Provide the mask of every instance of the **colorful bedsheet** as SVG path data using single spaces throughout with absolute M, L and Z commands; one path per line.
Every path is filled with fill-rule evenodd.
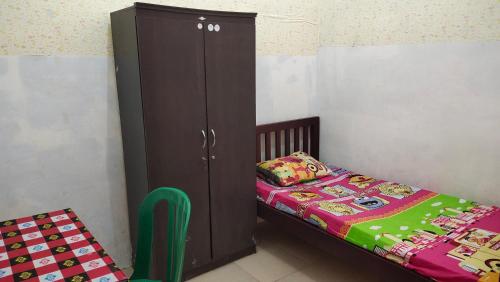
M 464 199 L 438 193 L 412 186 L 376 179 L 339 168 L 334 166 L 332 175 L 319 180 L 288 187 L 273 186 L 261 179 L 257 178 L 257 198 L 275 208 L 303 219 L 321 228 L 358 246 L 372 251 L 377 254 L 439 281 L 477 281 L 480 276 L 491 271 L 500 272 L 500 211 L 498 207 L 481 205 Z

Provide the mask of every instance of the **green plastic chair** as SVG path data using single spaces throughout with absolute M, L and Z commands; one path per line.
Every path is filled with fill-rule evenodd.
M 141 204 L 139 211 L 139 230 L 136 256 L 133 275 L 131 276 L 130 281 L 159 281 L 157 280 L 149 280 L 150 265 L 152 248 L 153 230 L 153 222 L 154 208 L 159 201 L 166 200 L 168 203 L 168 216 L 167 245 L 168 249 L 167 260 L 167 282 L 179 282 L 181 278 L 183 266 L 185 245 L 185 241 L 191 210 L 191 205 L 188 196 L 182 191 L 175 188 L 164 187 L 160 187 L 148 194 Z

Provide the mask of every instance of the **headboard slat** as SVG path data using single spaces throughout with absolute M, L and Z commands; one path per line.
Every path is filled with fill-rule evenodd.
M 291 129 L 287 128 L 285 130 L 285 155 L 289 155 L 290 153 L 290 130 Z
M 281 138 L 281 130 L 279 130 L 275 132 L 275 156 L 277 157 L 281 157 L 281 150 L 282 152 L 281 143 L 282 145 Z
M 261 144 L 261 135 L 262 134 L 258 133 L 256 135 L 256 160 L 257 162 L 261 162 L 261 155 L 262 151 Z
M 300 148 L 300 142 L 299 137 L 300 131 L 300 127 L 296 127 L 295 129 L 294 127 L 294 152 L 302 150 Z
M 272 159 L 274 153 L 274 157 L 278 157 L 282 156 L 282 144 L 283 139 L 281 133 L 283 130 L 284 134 L 284 151 L 285 155 L 289 155 L 292 152 L 301 150 L 308 153 L 315 158 L 319 160 L 319 117 L 312 117 L 308 118 L 287 121 L 260 125 L 259 124 L 256 128 L 257 143 L 256 162 Z M 261 135 L 264 135 L 265 145 L 263 150 L 261 143 Z M 274 134 L 274 145 L 271 139 Z M 291 131 L 293 128 L 293 137 L 291 136 L 292 132 Z M 302 149 L 300 149 L 300 144 L 302 144 Z M 302 127 L 302 135 L 300 133 Z M 264 159 L 262 159 L 262 155 L 264 155 Z M 294 146 L 291 145 L 293 141 Z
M 272 158 L 271 155 L 271 132 L 267 132 L 266 134 L 265 132 L 265 159 L 267 160 Z
M 309 126 L 305 126 L 304 128 L 303 126 L 303 151 L 308 152 L 309 152 Z
M 319 116 L 318 119 L 317 124 L 311 126 L 311 131 L 310 136 L 311 142 L 310 140 L 311 146 L 310 151 L 310 155 L 314 157 L 319 160 L 319 141 L 320 131 Z

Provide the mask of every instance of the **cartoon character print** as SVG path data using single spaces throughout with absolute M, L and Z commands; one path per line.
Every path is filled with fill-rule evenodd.
M 431 224 L 440 228 L 446 232 L 455 232 L 456 229 L 460 233 L 460 227 L 465 226 L 474 222 L 478 219 L 484 216 L 484 212 L 477 213 L 473 213 L 469 211 L 464 211 L 449 207 L 443 207 L 442 210 L 448 212 L 447 216 L 442 214 L 435 218 L 431 220 Z M 424 218 L 425 220 L 429 220 L 428 218 Z
M 301 218 L 305 219 L 305 214 L 307 210 L 308 210 L 310 206 L 314 205 L 317 203 L 314 201 L 305 201 L 307 202 L 302 202 L 298 204 L 296 209 L 297 211 L 297 215 L 300 219 Z
M 406 239 L 403 239 L 406 243 L 412 245 L 414 248 L 421 249 L 425 248 L 429 246 L 439 238 L 439 235 L 432 231 L 426 230 L 417 229 L 413 230 L 411 234 L 408 234 Z
M 326 175 L 330 173 L 331 173 L 331 171 L 327 166 L 322 163 L 317 161 L 313 158 L 311 157 L 307 154 L 303 152 L 296 152 L 292 154 L 292 155 L 302 160 L 306 165 L 307 169 L 308 169 L 316 175 Z
M 307 166 L 306 166 L 304 162 L 294 162 L 290 164 L 290 166 L 293 171 L 298 177 L 299 180 L 302 179 L 306 180 L 314 178 L 314 171 L 313 171 Z
M 331 171 L 332 169 L 331 175 L 336 177 L 346 173 L 347 173 L 351 172 L 343 168 L 335 167 L 330 166 Z
M 493 211 L 494 210 L 493 207 L 481 205 L 476 204 L 478 203 L 473 203 L 473 205 L 469 210 L 469 212 L 477 215 L 477 217 L 487 214 Z
M 414 230 L 412 234 L 408 235 L 409 239 L 405 238 L 403 239 L 393 234 L 384 232 L 378 235 L 379 237 L 385 239 L 378 242 L 383 242 L 383 246 L 375 246 L 374 252 L 386 258 L 394 261 L 400 264 L 406 262 L 410 259 L 417 249 L 422 249 L 428 247 L 438 236 L 429 231 L 421 230 Z
M 303 152 L 296 152 L 288 156 L 279 158 L 272 160 L 259 163 L 256 170 L 282 186 L 289 186 L 300 182 L 304 182 L 327 176 L 331 174 L 331 170 L 325 165 L 307 154 Z
M 376 181 L 377 180 L 371 177 L 358 174 L 353 174 L 349 176 L 348 175 L 349 180 L 349 184 L 357 187 L 361 189 L 363 189 L 367 187 L 372 183 Z
M 370 197 L 364 196 L 366 197 L 362 197 L 354 199 L 353 203 L 357 206 L 367 210 L 374 210 L 382 207 L 388 204 L 388 201 L 381 198 L 375 197 Z
M 500 259 L 498 258 L 491 258 L 493 259 L 489 259 L 485 260 L 485 265 L 491 269 L 491 272 L 500 273 Z
M 285 204 L 279 201 L 277 201 L 275 205 L 276 209 L 280 210 L 293 215 L 296 215 L 297 212 L 293 209 Z
M 470 246 L 464 245 L 459 245 L 459 246 L 452 250 L 448 252 L 448 255 L 455 258 L 462 259 L 466 259 L 471 256 L 478 251 L 478 249 Z
M 441 215 L 431 220 L 430 224 L 440 228 L 444 231 L 447 232 L 451 232 L 455 230 L 461 226 L 465 225 L 466 222 L 456 218 L 444 215 Z
M 347 188 L 340 185 L 335 185 L 333 186 L 323 186 L 323 187 L 320 191 L 326 194 L 339 198 L 347 197 L 352 195 L 356 193 L 352 190 Z
M 384 238 L 394 242 L 394 243 L 389 245 L 385 245 L 382 247 L 388 251 L 386 258 L 394 261 L 400 264 L 408 260 L 414 250 L 414 246 L 405 241 L 400 239 L 392 234 L 388 233 L 383 233 L 379 235 Z M 384 241 L 387 242 L 387 240 Z
M 464 234 L 460 237 L 455 239 L 455 241 L 462 244 L 466 244 L 473 247 L 478 248 L 480 248 L 493 239 L 498 235 L 497 233 L 477 228 L 471 228 Z
M 323 201 L 319 203 L 319 209 L 326 211 L 337 216 L 342 216 L 353 215 L 359 213 L 360 211 L 351 207 L 348 205 L 342 203 L 338 203 L 327 201 Z
M 500 273 L 500 234 L 487 230 L 476 228 L 471 228 L 454 239 L 454 243 L 459 245 L 448 252 L 448 256 L 459 260 L 459 266 L 463 269 L 479 276 L 482 276 L 492 272 L 496 273 Z
M 297 183 L 301 179 L 301 175 L 299 173 L 300 170 L 296 168 L 300 164 L 295 163 L 301 161 L 294 158 L 289 158 L 285 161 L 289 162 L 286 164 L 282 161 L 277 161 L 271 164 L 268 169 L 276 175 L 278 179 L 277 179 L 280 184 L 290 184 Z M 279 181 L 280 178 L 283 181 Z M 306 171 L 301 171 L 304 172 Z
M 297 191 L 289 193 L 289 196 L 301 202 L 304 201 L 312 200 L 313 199 L 317 199 L 321 198 L 321 196 L 315 193 L 311 192 L 306 192 Z
M 317 226 L 318 226 L 324 230 L 328 229 L 327 228 L 327 223 L 318 216 L 314 214 L 310 214 L 309 218 L 305 220 L 307 221 Z
M 377 186 L 378 190 L 384 195 L 392 197 L 398 199 L 402 199 L 410 196 L 414 194 L 421 189 L 407 185 L 389 182 L 385 182 Z
M 308 186 L 316 186 L 314 185 L 318 184 L 322 182 L 322 179 L 316 179 L 318 180 L 313 180 L 301 183 L 301 185 Z

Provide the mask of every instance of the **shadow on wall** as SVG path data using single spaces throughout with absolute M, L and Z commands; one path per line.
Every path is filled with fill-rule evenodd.
M 123 253 L 131 252 L 131 248 L 129 236 L 129 228 L 127 202 L 126 196 L 124 193 L 126 185 L 124 171 L 124 165 L 121 132 L 117 91 L 114 62 L 111 57 L 107 61 L 108 85 L 107 90 L 107 143 L 107 149 L 106 164 L 108 179 L 113 182 L 111 186 L 117 188 L 110 191 L 109 204 L 112 208 L 113 222 L 113 230 L 126 235 L 126 241 L 112 241 L 116 249 L 121 249 Z M 125 212 L 125 217 L 120 213 Z M 125 211 L 122 209 L 125 205 Z M 131 264 L 123 264 L 127 266 Z

